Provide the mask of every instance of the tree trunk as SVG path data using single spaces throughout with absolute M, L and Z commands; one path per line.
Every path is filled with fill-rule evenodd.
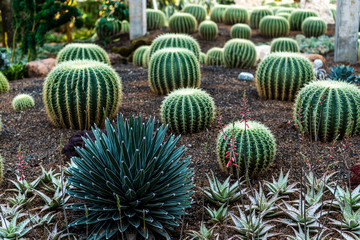
M 2 44 L 4 48 L 5 46 L 5 33 L 7 33 L 7 43 L 10 48 L 12 45 L 14 30 L 12 22 L 12 11 L 11 4 L 12 4 L 11 0 L 0 0 L 0 8 L 2 20 Z

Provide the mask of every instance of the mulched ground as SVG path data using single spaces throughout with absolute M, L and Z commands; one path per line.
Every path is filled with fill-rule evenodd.
M 259 179 L 271 181 L 272 175 L 277 176 L 281 169 L 291 172 L 291 182 L 300 180 L 303 161 L 300 151 L 313 160 L 322 155 L 327 155 L 330 144 L 314 143 L 307 139 L 301 143 L 293 122 L 293 102 L 286 102 L 260 99 L 254 83 L 242 82 L 237 80 L 238 73 L 245 71 L 255 74 L 256 68 L 246 69 L 230 69 L 223 67 L 201 66 L 202 80 L 201 87 L 205 90 L 214 98 L 216 105 L 221 111 L 224 124 L 230 123 L 234 119 L 240 119 L 241 99 L 245 90 L 250 108 L 251 118 L 268 126 L 276 137 L 277 147 L 277 153 L 275 161 L 266 173 L 253 180 L 253 184 L 257 185 Z M 0 137 L 0 153 L 5 161 L 5 179 L 14 179 L 17 166 L 17 154 L 21 145 L 21 154 L 28 160 L 25 174 L 28 180 L 33 179 L 41 174 L 40 164 L 48 169 L 64 165 L 67 160 L 59 151 L 61 138 L 66 142 L 77 130 L 60 129 L 53 126 L 47 117 L 42 100 L 42 86 L 44 78 L 16 80 L 10 83 L 10 92 L 0 95 L 0 113 L 4 127 Z M 131 64 L 113 66 L 122 78 L 123 88 L 123 100 L 120 110 L 125 116 L 141 113 L 145 117 L 154 116 L 159 119 L 159 109 L 164 96 L 160 96 L 151 92 L 147 78 L 147 69 L 135 67 Z M 218 133 L 217 123 L 213 123 L 207 131 L 191 135 L 183 135 L 178 143 L 188 148 L 187 154 L 192 156 L 192 166 L 194 170 L 194 182 L 197 187 L 203 187 L 208 185 L 206 175 L 212 170 L 218 178 L 224 180 L 227 176 L 220 170 L 216 157 L 216 140 Z M 194 203 L 185 220 L 185 230 L 192 229 L 198 230 L 203 216 L 203 205 L 207 206 L 208 202 L 203 200 L 202 194 L 198 190 L 194 195 Z M 350 146 L 344 153 L 336 155 L 335 160 L 345 160 L 351 165 L 358 161 L 360 154 L 360 137 L 349 138 Z M 11 106 L 12 98 L 19 93 L 26 93 L 32 95 L 35 99 L 36 104 L 34 108 L 19 112 L 14 111 Z M 199 41 L 203 52 L 214 46 L 222 47 L 229 38 L 229 26 L 220 25 L 220 31 L 218 39 L 213 42 Z M 257 31 L 253 31 L 253 42 L 268 42 L 272 40 L 262 38 Z M 5 180 L 0 186 L 0 193 L 11 187 L 10 181 Z M 327 62 L 325 66 L 327 70 L 333 63 L 333 54 L 329 53 L 326 57 Z M 105 47 L 109 49 L 113 46 L 119 46 L 129 44 L 126 39 Z M 283 228 L 279 225 L 277 232 L 289 233 L 289 228 Z M 180 229 L 172 233 L 173 239 L 179 239 Z M 0 199 L 0 203 L 4 203 L 9 193 L 5 193 Z M 153 38 L 162 31 L 154 31 L 149 35 Z M 73 212 L 68 212 L 68 221 L 72 220 Z M 41 206 L 41 200 L 37 200 L 33 205 Z M 355 64 L 356 71 L 360 71 L 360 64 Z M 329 162 L 322 161 L 317 165 L 322 166 Z M 63 223 L 62 213 L 57 218 Z M 34 234 L 34 239 L 39 239 L 39 235 Z M 199 35 L 195 32 L 194 36 L 199 40 Z M 328 33 L 333 34 L 333 26 Z M 318 171 L 324 171 L 324 167 Z M 295 36 L 297 32 L 290 35 Z

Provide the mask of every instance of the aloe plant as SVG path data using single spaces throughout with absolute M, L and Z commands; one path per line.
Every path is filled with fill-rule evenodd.
M 63 238 L 69 239 L 69 236 L 73 236 L 76 234 L 70 233 L 64 233 L 65 230 L 59 231 L 58 232 L 57 224 L 58 223 L 56 223 L 52 231 L 50 232 L 48 232 L 48 236 L 47 240 L 58 240 L 65 239 Z M 72 238 L 75 240 L 76 240 L 76 237 Z
M 19 240 L 23 238 L 28 232 L 37 226 L 37 225 L 32 224 L 32 225 L 28 227 L 29 223 L 30 223 L 30 219 L 28 218 L 23 221 L 19 223 L 18 224 L 19 214 L 17 214 L 13 217 L 11 221 L 9 221 L 2 216 L 2 214 L 0 214 L 1 225 L 0 230 L 0 239 L 9 240 Z
M 222 223 L 227 219 L 228 215 L 227 216 L 228 208 L 229 207 L 225 207 L 226 205 L 226 203 L 225 203 L 218 209 L 213 209 L 206 207 L 205 208 L 208 213 L 210 216 L 211 217 L 210 222 L 213 223 Z
M 8 202 L 7 204 L 0 205 L 0 211 L 3 217 L 7 219 L 9 218 L 13 218 L 16 214 L 20 218 L 26 215 L 23 213 L 21 213 L 23 205 L 18 205 L 10 206 Z
M 358 186 L 353 190 L 352 191 L 348 189 L 348 187 L 347 186 L 345 191 L 338 185 L 336 185 L 336 191 L 334 187 L 328 186 L 327 187 L 333 195 L 334 195 L 335 199 L 332 203 L 333 206 L 339 209 L 340 207 L 345 201 L 349 203 L 352 209 L 359 209 L 360 207 L 360 185 Z M 328 204 L 331 204 L 331 200 L 329 200 L 325 202 Z
M 7 191 L 22 193 L 23 194 L 32 193 L 35 188 L 37 187 L 41 180 L 41 178 L 40 177 L 29 183 L 26 179 L 18 180 L 20 176 L 16 176 L 16 180 L 8 180 L 11 182 L 15 185 L 15 188 L 13 189 L 8 189 Z
M 45 204 L 42 208 L 42 210 L 40 211 L 53 210 L 59 208 L 65 205 L 70 198 L 70 196 L 64 196 L 64 191 L 63 191 L 59 188 L 57 188 L 54 194 L 51 198 L 49 197 L 45 194 L 37 190 L 34 190 L 36 194 L 42 198 Z
M 201 223 L 200 230 L 200 231 L 189 230 L 187 234 L 188 234 L 188 237 L 185 239 L 194 240 L 210 240 L 217 236 L 217 234 L 214 235 L 214 232 L 215 226 L 211 227 L 212 228 L 207 229 L 204 223 Z
M 32 198 L 27 198 L 25 192 L 24 194 L 20 192 L 18 192 L 18 194 L 13 197 L 9 197 L 7 200 L 14 206 L 17 205 L 22 205 L 22 206 L 26 205 L 30 203 L 34 200 L 35 196 L 31 197 Z
M 54 218 L 57 214 L 57 213 L 50 212 L 42 216 L 38 215 L 30 215 L 31 222 L 34 223 L 39 226 L 43 226 L 50 225 L 50 224 Z
M 47 170 L 42 166 L 41 167 L 42 171 L 42 175 L 40 177 L 41 181 L 43 184 L 47 184 L 51 182 L 52 182 L 53 178 L 59 177 L 60 173 L 55 173 L 55 169 L 50 169 L 49 171 L 45 171 Z
M 349 203 L 350 202 L 345 201 L 344 202 L 340 207 L 343 218 L 341 221 L 333 219 L 330 220 L 332 220 L 331 224 L 341 228 L 341 230 L 346 230 L 358 235 L 360 234 L 360 209 L 354 212 L 351 207 Z
M 271 178 L 273 178 L 272 182 L 265 181 L 265 185 L 269 191 L 270 192 L 268 193 L 273 195 L 277 193 L 280 195 L 289 195 L 294 193 L 298 191 L 298 189 L 294 187 L 296 187 L 297 183 L 295 183 L 288 185 L 288 181 L 289 173 L 290 172 L 289 170 L 285 176 L 284 175 L 282 169 L 281 170 L 278 180 L 277 180 L 273 177 Z
M 332 233 L 325 234 L 325 231 L 322 231 L 314 235 L 310 233 L 310 229 L 308 228 L 307 228 L 305 233 L 300 225 L 298 227 L 299 231 L 297 231 L 293 228 L 292 228 L 294 232 L 295 236 L 288 235 L 286 236 L 287 240 L 327 240 L 329 235 Z M 312 237 L 310 236 L 313 235 Z

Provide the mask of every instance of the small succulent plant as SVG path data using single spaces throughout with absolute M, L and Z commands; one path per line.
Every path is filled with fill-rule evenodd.
M 296 183 L 294 183 L 290 185 L 288 185 L 288 179 L 290 171 L 289 170 L 285 176 L 284 175 L 282 169 L 281 170 L 278 180 L 276 180 L 273 176 L 273 178 L 272 182 L 265 181 L 265 185 L 269 191 L 269 194 L 273 195 L 277 193 L 280 195 L 287 195 L 295 193 L 298 189 L 294 187 L 298 184 Z
M 31 230 L 37 226 L 37 225 L 33 224 L 30 226 L 28 226 L 31 220 L 28 218 L 19 223 L 18 224 L 19 214 L 17 214 L 9 221 L 2 216 L 2 214 L 0 214 L 0 219 L 2 224 L 0 227 L 0 239 L 13 240 L 23 239 L 24 236 Z
M 200 229 L 199 231 L 189 230 L 187 233 L 187 238 L 185 239 L 192 240 L 211 240 L 219 234 L 214 234 L 215 226 L 212 227 L 208 229 L 204 223 L 201 223 Z
M 360 83 L 360 73 L 358 76 L 355 72 L 354 74 L 354 68 L 351 66 L 340 65 L 336 65 L 336 66 L 331 67 L 330 71 L 331 71 L 329 75 L 328 73 L 328 78 L 332 80 L 340 80 L 351 83 Z
M 348 201 L 344 201 L 340 206 L 341 212 L 343 218 L 341 221 L 334 219 L 330 219 L 332 220 L 331 224 L 341 228 L 342 230 L 346 230 L 356 234 L 359 235 L 360 233 L 360 209 L 354 212 L 351 206 Z
M 27 181 L 28 180 L 24 179 L 19 180 L 19 178 L 17 175 L 16 180 L 10 180 L 12 179 L 8 180 L 13 183 L 15 187 L 14 189 L 8 189 L 7 191 L 15 192 L 24 194 L 31 193 L 32 193 L 35 188 L 37 187 L 41 180 L 41 178 L 40 177 L 31 182 L 27 182 Z
M 318 233 L 315 235 L 311 234 L 311 232 L 309 228 L 306 228 L 305 234 L 301 226 L 299 225 L 298 227 L 299 231 L 297 231 L 293 228 L 292 228 L 294 232 L 295 236 L 288 235 L 286 236 L 287 240 L 327 240 L 330 233 L 329 234 L 325 234 L 325 231 L 322 231 Z
M 344 202 L 348 202 L 352 209 L 359 209 L 360 207 L 360 185 L 358 186 L 353 190 L 350 190 L 347 186 L 345 191 L 341 186 L 337 185 L 335 189 L 335 187 L 327 186 L 331 193 L 334 194 L 335 199 L 334 201 L 328 200 L 327 203 L 330 204 L 332 203 L 332 205 L 339 209 L 344 203 Z
M 57 188 L 55 192 L 52 197 L 49 197 L 45 194 L 37 190 L 34 190 L 34 193 L 42 198 L 45 204 L 42 208 L 42 210 L 40 211 L 53 210 L 54 210 L 64 206 L 70 198 L 70 196 L 64 196 L 65 194 L 65 190 L 61 190 L 61 188 Z
M 12 105 L 14 110 L 17 111 L 21 111 L 32 107 L 35 105 L 35 101 L 34 101 L 33 97 L 27 94 L 18 94 L 20 95 L 15 96 L 13 100 L 12 101 Z
M 208 213 L 209 214 L 211 218 L 210 221 L 212 223 L 222 223 L 227 219 L 228 215 L 227 216 L 228 211 L 228 207 L 224 207 L 226 206 L 226 203 L 225 203 L 218 209 L 213 209 L 206 207 L 205 208 Z

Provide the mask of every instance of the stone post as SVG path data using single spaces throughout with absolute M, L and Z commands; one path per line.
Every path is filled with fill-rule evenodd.
M 145 35 L 147 30 L 146 15 L 146 0 L 133 0 L 129 1 L 129 10 L 130 30 L 130 40 L 140 37 Z

